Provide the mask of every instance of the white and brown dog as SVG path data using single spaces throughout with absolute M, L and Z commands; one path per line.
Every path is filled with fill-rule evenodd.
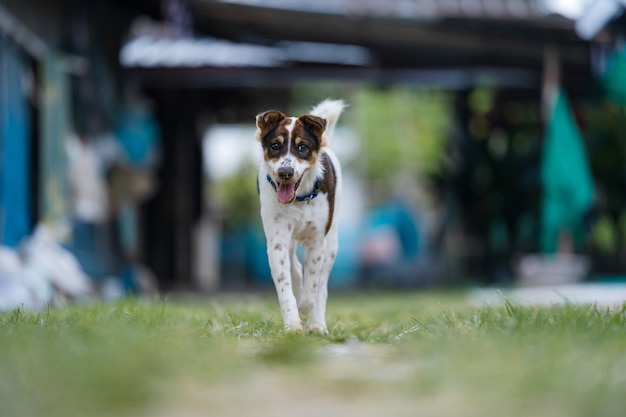
M 341 191 L 341 170 L 336 156 L 328 146 L 336 123 L 345 106 L 342 100 L 325 100 L 312 109 L 311 113 L 296 117 L 289 117 L 278 111 L 268 111 L 256 116 L 257 131 L 256 136 L 262 147 L 262 155 L 257 179 L 261 206 L 261 216 L 267 242 L 267 249 L 271 274 L 276 288 L 285 329 L 296 332 L 304 331 L 327 334 L 325 314 L 328 291 L 327 282 L 337 254 L 338 244 L 337 220 Z M 303 246 L 305 250 L 303 266 L 297 256 L 296 251 L 298 246 Z

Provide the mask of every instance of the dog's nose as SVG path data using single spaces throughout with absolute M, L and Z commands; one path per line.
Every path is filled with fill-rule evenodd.
M 280 167 L 278 170 L 278 175 L 281 180 L 286 181 L 290 180 L 293 177 L 294 173 L 294 169 L 291 167 Z

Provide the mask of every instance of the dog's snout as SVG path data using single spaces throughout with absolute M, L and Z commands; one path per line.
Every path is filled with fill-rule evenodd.
M 294 169 L 291 167 L 286 166 L 284 167 L 280 167 L 278 170 L 278 174 L 280 179 L 284 181 L 288 181 L 293 177 L 294 173 Z

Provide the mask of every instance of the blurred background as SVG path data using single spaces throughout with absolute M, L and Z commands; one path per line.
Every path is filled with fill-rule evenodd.
M 129 293 L 206 292 L 271 288 L 255 183 L 258 146 L 254 138 L 254 115 L 271 108 L 299 116 L 323 98 L 343 98 L 348 104 L 332 144 L 342 161 L 345 180 L 340 229 L 340 253 L 329 285 L 336 288 L 411 288 L 538 284 L 555 282 L 624 280 L 626 269 L 626 16 L 623 0 L 179 0 L 0 0 L 0 294 L 0 306 L 25 305 L 84 297 L 115 298 Z

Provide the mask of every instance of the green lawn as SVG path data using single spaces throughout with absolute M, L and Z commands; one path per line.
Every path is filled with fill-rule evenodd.
M 609 310 L 586 306 L 565 306 L 550 308 L 524 308 L 507 303 L 504 307 L 477 307 L 468 304 L 462 294 L 425 293 L 331 294 L 328 310 L 329 337 L 282 334 L 277 301 L 273 295 L 185 301 L 154 301 L 128 300 L 115 304 L 74 306 L 37 313 L 14 311 L 0 314 L 0 417 L 138 416 L 179 417 L 206 416 L 530 416 L 623 416 L 626 411 L 626 310 Z

